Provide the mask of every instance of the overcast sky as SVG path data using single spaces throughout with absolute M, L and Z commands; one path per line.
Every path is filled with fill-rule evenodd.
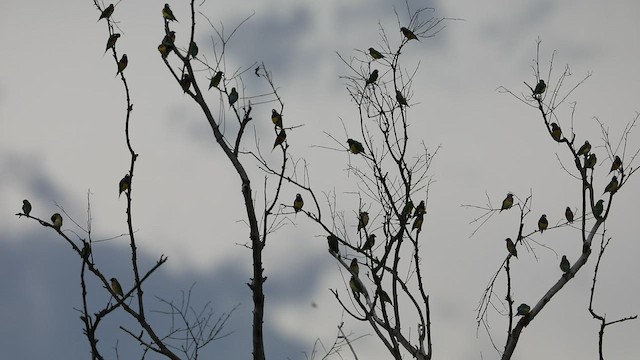
M 517 235 L 518 212 L 501 213 L 471 238 L 479 212 L 460 204 L 486 205 L 488 195 L 497 207 L 509 190 L 522 198 L 533 193 L 532 214 L 524 225 L 533 231 L 539 215 L 546 212 L 552 225 L 561 222 L 565 206 L 579 207 L 580 183 L 563 171 L 556 157 L 570 165 L 566 148 L 551 141 L 536 110 L 497 90 L 501 85 L 519 94 L 528 91 L 522 82 L 535 83 L 532 67 L 538 38 L 542 39 L 541 62 L 545 76 L 553 50 L 557 50 L 551 84 L 569 63 L 573 85 L 592 72 L 592 77 L 574 92 L 557 114 L 561 125 L 570 123 L 570 102 L 576 102 L 574 124 L 578 144 L 589 138 L 603 165 L 596 168 L 596 191 L 607 184 L 609 166 L 596 117 L 607 125 L 614 140 L 639 110 L 640 3 L 633 0 L 611 2 L 566 0 L 486 1 L 459 0 L 442 2 L 409 1 L 412 7 L 434 6 L 435 16 L 454 18 L 436 38 L 410 43 L 403 52 L 407 68 L 419 67 L 412 89 L 411 134 L 416 150 L 421 140 L 431 149 L 441 146 L 430 173 L 434 178 L 422 238 L 426 287 L 431 296 L 434 357 L 452 359 L 498 358 L 484 331 L 475 332 L 475 309 L 485 286 L 506 255 L 503 239 Z M 87 358 L 89 350 L 80 323 L 79 260 L 52 230 L 15 216 L 25 197 L 33 204 L 33 215 L 47 220 L 61 206 L 84 227 L 90 189 L 93 240 L 111 238 L 126 232 L 125 200 L 117 197 L 117 183 L 130 167 L 123 126 L 126 103 L 112 56 L 103 54 L 108 31 L 91 1 L 8 0 L 0 13 L 3 52 L 0 61 L 0 210 L 0 346 L 8 359 Z M 164 253 L 169 260 L 148 284 L 148 308 L 163 309 L 154 296 L 176 301 L 195 282 L 195 306 L 211 301 L 216 316 L 239 306 L 225 329 L 234 334 L 207 347 L 210 358 L 248 359 L 251 355 L 250 329 L 251 299 L 246 283 L 251 275 L 250 251 L 239 245 L 249 241 L 239 183 L 196 105 L 174 82 L 155 48 L 163 37 L 162 2 L 122 1 L 113 15 L 123 34 L 118 41 L 118 52 L 128 54 L 127 78 L 134 106 L 131 129 L 133 145 L 138 154 L 133 211 L 143 265 L 150 266 Z M 287 138 L 294 156 L 307 158 L 312 185 L 318 192 L 334 190 L 350 204 L 358 184 L 346 172 L 349 154 L 325 149 L 336 145 L 323 132 L 346 139 L 342 121 L 349 135 L 357 133 L 356 110 L 339 75 L 350 74 L 335 52 L 348 57 L 379 43 L 379 22 L 396 44 L 401 40 L 393 7 L 397 7 L 401 22 L 409 22 L 403 1 L 339 1 L 256 0 L 236 2 L 209 1 L 198 9 L 227 32 L 255 12 L 228 46 L 228 69 L 244 68 L 263 61 L 271 71 L 285 104 L 285 122 L 300 126 Z M 334 259 L 327 254 L 322 230 L 299 215 L 271 237 L 265 252 L 267 357 L 271 359 L 304 359 L 317 337 L 329 346 L 343 315 L 328 289 L 346 290 Z M 524 332 L 515 354 L 518 359 L 596 358 L 598 325 L 586 311 L 596 254 Z M 612 320 L 640 312 L 640 272 L 637 221 L 640 199 L 639 180 L 632 177 L 616 198 L 606 229 L 613 241 L 602 263 L 600 287 L 594 303 Z M 539 248 L 538 261 L 524 251 L 514 265 L 515 301 L 533 305 L 560 276 L 557 254 Z M 640 320 L 611 326 L 604 342 L 610 359 L 640 359 Z M 129 242 L 123 237 L 94 245 L 94 254 L 103 271 L 129 285 Z M 104 326 L 100 344 L 108 358 L 115 358 L 116 341 L 125 359 L 140 351 L 116 325 L 132 323 L 120 312 Z M 533 237 L 574 261 L 580 254 L 580 233 L 567 227 Z M 265 150 L 271 147 L 270 103 L 255 108 L 252 132 L 265 137 Z M 180 23 L 171 25 L 183 46 L 189 30 L 187 1 L 172 1 L 171 6 Z M 373 335 L 354 343 L 361 358 L 388 359 Z M 200 15 L 196 39 L 202 55 L 212 58 L 212 29 Z M 492 334 L 501 348 L 504 341 L 506 318 L 492 315 Z M 344 315 L 347 330 L 361 336 L 371 332 Z M 85 236 L 77 226 L 65 218 L 65 233 Z M 262 174 L 253 170 L 253 185 L 261 199 Z M 289 205 L 298 189 L 286 186 L 282 199 Z M 631 135 L 631 152 L 640 147 L 637 131 Z M 106 302 L 104 290 L 95 288 L 95 302 Z

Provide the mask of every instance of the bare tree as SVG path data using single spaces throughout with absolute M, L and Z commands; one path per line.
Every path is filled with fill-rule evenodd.
M 555 52 L 551 59 L 547 76 L 543 78 L 540 69 L 540 43 L 539 39 L 534 65 L 535 83 L 531 85 L 525 83 L 529 90 L 520 96 L 505 88 L 501 88 L 526 105 L 538 111 L 545 131 L 552 141 L 564 145 L 571 165 L 565 165 L 566 157 L 558 156 L 558 160 L 567 174 L 575 179 L 581 194 L 581 202 L 575 215 L 572 206 L 565 206 L 565 221 L 550 226 L 545 213 L 539 218 L 533 231 L 527 223 L 532 212 L 531 202 L 532 196 L 522 197 L 509 193 L 499 208 L 492 206 L 490 199 L 486 207 L 477 207 L 484 210 L 481 226 L 496 213 L 515 208 L 520 211 L 518 233 L 507 239 L 507 254 L 499 269 L 491 278 L 478 307 L 478 325 L 485 328 L 496 350 L 500 353 L 503 360 L 511 359 L 524 328 L 532 322 L 544 308 L 583 267 L 587 262 L 592 252 L 594 238 L 604 235 L 604 228 L 615 198 L 637 168 L 631 167 L 639 152 L 629 152 L 629 137 L 640 116 L 635 116 L 623 131 L 620 140 L 616 143 L 611 140 L 604 124 L 600 123 L 603 145 L 597 147 L 586 140 L 578 139 L 577 129 L 574 125 L 574 106 L 569 119 L 562 119 L 557 110 L 575 90 L 589 78 L 590 74 L 566 91 L 567 81 L 571 75 L 568 65 L 557 76 L 553 69 Z M 537 257 L 536 248 L 552 249 L 534 236 L 544 232 L 567 226 L 579 229 L 577 240 L 581 242 L 581 252 L 572 256 L 563 255 L 559 267 L 559 278 L 532 306 L 526 303 L 517 304 L 514 299 L 514 283 L 511 272 L 512 262 L 518 256 L 517 247 L 523 247 Z M 503 351 L 499 350 L 489 330 L 488 315 L 492 309 L 500 309 L 507 316 L 507 334 Z M 595 313 L 592 308 L 592 302 L 599 262 L 608 241 L 601 246 L 593 277 L 589 310 L 593 317 L 601 322 L 599 337 L 600 358 L 602 359 L 602 342 L 606 326 L 628 320 L 635 319 L 637 315 L 610 322 Z M 499 275 L 504 272 L 505 279 L 505 303 L 500 299 L 496 288 Z M 608 171 L 603 175 L 597 167 L 598 159 L 604 159 Z M 572 264 L 568 259 L 575 259 Z M 604 149 L 604 153 L 596 148 Z

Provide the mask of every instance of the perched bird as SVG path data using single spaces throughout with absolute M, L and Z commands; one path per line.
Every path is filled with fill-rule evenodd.
M 551 135 L 552 137 L 555 141 L 560 142 L 562 139 L 562 132 L 559 126 L 555 123 L 551 123 Z
M 162 44 L 158 45 L 158 50 L 161 54 L 162 58 L 165 59 L 167 58 L 172 49 L 171 47 L 161 43 Z
M 166 45 L 167 47 L 172 48 L 173 44 L 175 43 L 176 35 L 175 31 L 169 31 L 169 33 L 165 35 L 162 41 L 162 44 Z
M 391 304 L 392 304 L 392 302 L 388 294 L 382 288 L 378 287 L 377 291 L 376 291 L 382 303 L 387 302 Z
M 369 53 L 372 58 L 375 59 L 375 60 L 384 58 L 384 55 L 383 55 L 378 51 L 371 47 L 367 50 L 369 50 Z
M 212 78 L 209 85 L 209 89 L 213 88 L 211 87 L 215 87 L 217 88 L 222 78 L 223 73 L 222 71 L 218 71 Z
M 182 88 L 185 93 L 189 90 L 190 87 L 192 82 L 192 78 L 190 74 L 186 73 L 184 73 L 180 81 L 179 82 Z
M 514 243 L 510 238 L 506 238 L 506 246 L 508 251 L 513 257 L 517 258 L 517 251 L 516 247 Z
M 296 197 L 293 204 L 294 211 L 297 213 L 298 212 L 301 210 L 304 204 L 304 203 L 300 193 L 296 194 Z
M 51 217 L 52 225 L 55 229 L 60 230 L 61 226 L 62 226 L 63 220 L 62 216 L 58 213 L 54 213 Z
M 378 70 L 376 69 L 374 69 L 365 83 L 365 87 L 376 82 L 378 78 L 379 74 Z
M 283 128 L 282 117 L 282 115 L 278 113 L 275 109 L 272 109 L 272 112 L 271 119 L 273 123 L 276 127 Z
M 399 90 L 396 90 L 396 99 L 401 106 L 408 106 L 408 104 L 405 98 Z
M 123 54 L 120 60 L 118 61 L 117 66 L 118 70 L 116 75 L 122 73 L 127 66 L 128 64 L 128 59 L 126 54 Z
M 538 222 L 538 228 L 541 233 L 548 228 L 548 221 L 545 213 L 540 218 Z
M 413 202 L 410 199 L 405 205 L 402 210 L 401 216 L 405 217 L 410 218 L 414 207 L 414 206 Z
M 195 42 L 191 42 L 188 49 L 188 55 L 190 55 L 192 57 L 196 57 L 199 51 L 199 49 L 196 43 Z
M 410 30 L 405 27 L 401 27 L 401 29 L 400 29 L 403 35 L 409 40 L 417 40 L 417 36 Z
M 123 297 L 124 296 L 122 288 L 120 284 L 116 278 L 115 277 L 110 279 L 113 292 L 121 297 Z
M 350 271 L 351 271 L 353 275 L 357 277 L 359 274 L 359 265 L 357 259 L 358 258 L 353 258 L 350 264 Z
M 118 189 L 119 187 L 119 198 L 121 195 L 121 193 L 125 191 L 130 189 L 131 179 L 130 175 L 128 174 L 127 174 L 120 180 L 119 184 Z
M 586 158 L 584 167 L 586 169 L 590 168 L 593 169 L 597 162 L 597 158 L 595 154 L 592 153 Z
M 587 156 L 591 150 L 591 145 L 588 140 L 584 142 L 584 143 L 579 149 L 577 153 L 578 156 L 582 155 Z
M 360 232 L 360 230 L 366 227 L 369 221 L 369 216 L 368 212 L 360 212 L 359 216 L 358 223 L 357 231 Z
M 327 239 L 329 248 L 329 252 L 333 254 L 338 254 L 339 252 L 338 245 L 339 247 L 338 237 L 334 236 L 336 235 L 330 234 L 332 235 L 327 236 Z
M 417 229 L 417 233 L 418 233 L 422 230 L 421 229 L 423 222 L 423 216 L 425 216 L 421 214 L 417 214 L 412 227 L 412 230 Z
M 565 274 L 570 272 L 570 263 L 566 256 L 567 255 L 563 255 L 560 264 L 560 268 Z
M 117 33 L 113 33 L 115 34 L 110 35 L 107 42 L 106 46 L 105 53 L 110 49 L 114 48 L 116 42 L 121 35 L 122 34 Z
M 24 215 L 29 216 L 30 213 L 32 209 L 32 204 L 31 206 L 30 202 L 26 199 L 23 200 L 22 210 Z
M 229 105 L 232 106 L 238 100 L 239 96 L 239 95 L 235 87 L 232 87 L 232 89 L 228 96 Z
M 361 153 L 365 151 L 363 145 L 359 142 L 355 140 L 351 139 L 348 139 L 347 142 L 349 146 L 349 150 L 354 154 L 358 154 Z
M 365 292 L 360 281 L 357 280 L 352 276 L 349 282 L 354 297 L 359 298 L 360 294 Z
M 281 129 L 276 138 L 274 142 L 274 144 L 272 150 L 279 145 L 280 145 L 285 141 L 286 137 L 286 133 L 284 129 Z
M 621 167 L 622 165 L 622 161 L 620 157 L 616 155 L 612 164 L 610 171 L 610 173 L 616 170 L 618 170 L 622 171 Z
M 422 200 L 421 201 L 417 207 L 416 208 L 414 214 L 414 216 L 423 215 L 426 213 L 425 202 L 426 201 Z
M 375 239 L 376 235 L 374 234 L 370 234 L 367 238 L 361 250 L 371 250 L 372 248 L 375 244 Z
M 86 260 L 87 259 L 88 259 L 91 254 L 91 247 L 89 243 L 89 242 L 84 241 L 86 242 L 83 242 L 83 247 L 81 251 L 81 257 Z
M 516 316 L 523 315 L 521 316 L 527 315 L 530 311 L 530 306 L 524 303 L 518 306 Z
M 514 199 L 513 200 L 513 195 L 512 193 L 508 193 L 505 199 L 503 200 L 502 205 L 500 211 L 501 213 L 501 211 L 510 209 L 513 205 Z
M 544 80 L 540 79 L 533 92 L 533 95 L 540 95 L 545 92 L 546 88 L 546 84 L 545 84 Z
M 574 215 L 570 207 L 568 205 L 565 210 L 565 217 L 568 223 L 572 223 L 574 220 Z
M 616 176 L 613 176 L 611 180 L 605 188 L 604 193 L 608 192 L 612 194 L 614 194 L 617 192 L 619 184 Z
M 163 10 L 162 8 L 162 12 L 163 18 L 167 20 L 168 21 L 177 21 L 177 20 L 174 15 L 168 4 L 165 4 Z
M 111 4 L 108 6 L 102 11 L 100 16 L 98 20 L 99 21 L 104 18 L 108 20 L 113 13 L 114 11 L 114 6 L 115 5 Z
M 597 202 L 592 209 L 594 217 L 599 220 L 604 210 L 603 204 L 604 202 L 604 200 L 598 200 Z

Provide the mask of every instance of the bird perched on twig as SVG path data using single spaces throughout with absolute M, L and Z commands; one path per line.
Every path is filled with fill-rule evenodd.
M 548 221 L 545 213 L 540 218 L 538 222 L 538 228 L 541 233 L 548 228 Z
M 167 3 L 166 2 L 162 10 L 162 17 L 168 21 L 177 21 L 172 11 Z
M 369 53 L 372 58 L 375 59 L 375 60 L 384 58 L 384 54 L 383 56 L 380 52 L 375 49 L 371 47 L 367 50 L 369 50 Z
M 545 84 L 544 80 L 540 79 L 533 92 L 533 95 L 540 95 L 545 92 L 546 88 L 546 84 Z
M 500 211 L 501 213 L 501 211 L 510 209 L 513 205 L 514 199 L 513 200 L 513 195 L 512 193 L 508 193 L 505 199 L 503 200 L 502 205 Z

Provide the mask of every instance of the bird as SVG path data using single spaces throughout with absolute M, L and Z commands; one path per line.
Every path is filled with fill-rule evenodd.
M 107 42 L 106 46 L 105 53 L 110 49 L 114 48 L 116 42 L 121 35 L 122 34 L 117 33 L 113 33 L 115 34 L 110 35 Z
M 286 133 L 284 129 L 281 129 L 276 138 L 274 142 L 274 144 L 272 150 L 279 145 L 280 145 L 285 141 L 286 137 Z
M 597 158 L 595 154 L 591 154 L 586 158 L 585 162 L 585 166 L 584 164 L 585 169 L 591 168 L 593 169 L 597 162 Z
M 355 140 L 349 138 L 347 141 L 348 145 L 349 145 L 349 149 L 353 154 L 357 154 L 361 153 L 365 151 L 363 145 L 359 142 Z
M 513 257 L 517 258 L 517 251 L 516 247 L 514 243 L 510 238 L 506 238 L 506 246 L 508 251 Z
M 99 21 L 104 18 L 108 20 L 113 13 L 114 11 L 114 6 L 115 5 L 111 4 L 108 6 L 102 11 L 100 16 L 98 20 Z
M 538 222 L 538 228 L 541 233 L 548 228 L 548 221 L 545 213 L 540 218 Z
M 351 272 L 352 272 L 353 276 L 356 276 L 356 278 L 359 274 L 359 267 L 358 263 L 357 258 L 353 258 L 351 262 L 349 267 Z
M 414 207 L 414 206 L 413 202 L 410 199 L 405 205 L 402 210 L 401 216 L 405 217 L 410 218 Z
M 190 87 L 192 82 L 192 78 L 190 74 L 186 73 L 185 72 L 179 82 L 182 88 L 185 93 L 188 91 Z
M 417 233 L 418 233 L 422 230 L 421 229 L 423 222 L 423 216 L 425 215 L 419 214 L 418 214 L 415 219 L 412 228 L 412 230 L 417 229 Z
M 578 156 L 582 155 L 587 156 L 589 153 L 591 149 L 591 145 L 588 140 L 584 142 L 584 143 L 579 149 L 577 153 Z
M 567 255 L 563 255 L 560 264 L 560 268 L 565 274 L 570 272 L 570 263 L 566 256 Z
M 232 89 L 228 96 L 229 105 L 232 106 L 238 100 L 239 96 L 239 95 L 235 87 L 232 87 Z
M 86 260 L 87 259 L 88 259 L 91 254 L 91 247 L 89 243 L 85 241 L 83 245 L 83 247 L 81 251 L 81 257 Z
M 160 52 L 163 59 L 166 59 L 171 51 L 171 47 L 168 46 L 162 43 L 159 45 L 158 46 L 158 51 Z
M 165 3 L 164 7 L 162 10 L 162 12 L 163 18 L 167 20 L 168 21 L 177 21 L 177 20 L 174 15 L 168 4 Z
M 376 235 L 374 234 L 370 234 L 367 238 L 361 250 L 371 250 L 372 248 L 375 244 L 375 239 Z
M 545 84 L 544 80 L 540 79 L 533 92 L 533 95 L 540 95 L 545 92 L 546 88 L 546 84 Z
M 215 87 L 217 88 L 222 78 L 223 73 L 222 71 L 218 71 L 212 78 L 209 85 L 209 89 L 213 88 L 211 87 Z
M 376 82 L 378 78 L 379 74 L 378 70 L 376 69 L 374 69 L 365 83 L 365 87 Z
M 117 279 L 114 277 L 110 279 L 111 283 L 111 287 L 112 289 L 115 294 L 121 296 L 119 297 L 124 297 L 123 291 L 121 286 Z
M 282 119 L 282 115 L 278 113 L 275 109 L 272 109 L 271 119 L 276 128 L 278 127 L 282 129 L 283 127 Z
M 369 221 L 369 216 L 368 212 L 360 212 L 358 222 L 357 231 L 360 232 L 360 230 L 366 227 Z
M 199 51 L 199 49 L 196 43 L 192 41 L 189 46 L 188 51 L 188 55 L 190 55 L 192 57 L 196 57 Z
M 609 173 L 610 173 L 616 170 L 620 170 L 622 173 L 622 161 L 620 157 L 616 155 L 613 162 Z
M 396 90 L 396 99 L 401 106 L 408 106 L 407 100 L 406 99 L 399 90 Z
M 382 303 L 387 302 L 391 304 L 392 304 L 392 302 L 388 294 L 382 288 L 378 287 L 377 291 L 378 295 L 379 296 Z
M 375 59 L 375 60 L 384 58 L 385 56 L 375 49 L 371 47 L 367 50 L 369 50 L 369 53 L 372 58 Z
M 572 223 L 574 220 L 574 215 L 570 207 L 568 205 L 565 210 L 565 217 L 568 223 Z
M 296 197 L 293 204 L 294 211 L 297 213 L 298 212 L 301 210 L 304 204 L 304 202 L 301 196 L 302 195 L 298 193 L 297 195 L 296 193 Z
M 594 217 L 599 220 L 604 210 L 603 204 L 604 202 L 604 200 L 598 200 L 597 202 L 592 209 Z
M 166 45 L 167 47 L 172 48 L 173 44 L 175 43 L 176 35 L 175 31 L 169 31 L 169 33 L 165 35 L 162 41 L 162 44 Z
M 32 209 L 32 206 L 30 202 L 26 199 L 23 200 L 22 210 L 24 215 L 29 216 L 30 213 Z
M 61 226 L 62 226 L 63 220 L 62 216 L 58 213 L 54 213 L 51 217 L 52 225 L 55 229 L 60 230 Z
M 616 176 L 613 176 L 611 180 L 605 188 L 604 193 L 609 192 L 610 194 L 614 194 L 617 192 L 619 184 Z
M 401 29 L 400 29 L 403 35 L 409 40 L 416 40 L 418 39 L 416 35 L 410 30 L 405 27 L 401 27 Z
M 120 60 L 118 61 L 117 66 L 118 70 L 116 76 L 124 71 L 128 64 L 128 59 L 126 54 L 123 54 Z
M 551 123 L 551 135 L 552 137 L 555 141 L 560 142 L 562 139 L 562 132 L 559 126 L 555 123 Z
M 521 316 L 527 315 L 530 311 L 530 306 L 526 304 L 523 303 L 517 307 L 517 311 L 516 316 L 523 315 Z
M 126 174 L 120 181 L 118 186 L 119 190 L 119 197 L 121 196 L 122 192 L 123 192 L 130 189 L 131 179 L 130 175 L 128 174 Z
M 364 293 L 365 292 L 360 281 L 357 280 L 352 276 L 349 282 L 354 297 L 358 298 L 360 297 L 360 293 Z
M 501 213 L 501 211 L 510 209 L 513 205 L 514 200 L 513 199 L 513 195 L 512 193 L 508 193 L 505 199 L 503 200 L 502 205 L 500 211 Z
M 417 207 L 415 209 L 414 216 L 423 215 L 426 213 L 425 202 L 426 201 L 422 200 L 421 201 Z
M 330 234 L 332 235 L 327 236 L 327 239 L 329 248 L 329 252 L 333 254 L 338 254 L 339 252 L 338 245 L 339 247 L 338 237 L 334 236 L 336 235 Z

